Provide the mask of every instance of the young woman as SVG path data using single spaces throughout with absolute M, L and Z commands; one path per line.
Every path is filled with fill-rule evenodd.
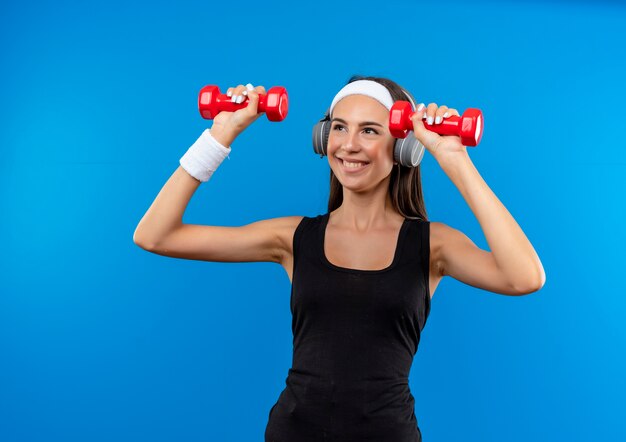
M 291 305 L 294 340 L 293 363 L 286 380 L 286 386 L 270 411 L 265 434 L 265 442 L 320 441 L 350 441 L 421 442 L 421 435 L 414 412 L 414 398 L 408 386 L 408 376 L 436 287 L 445 275 L 475 287 L 505 295 L 524 295 L 541 289 L 546 275 L 537 254 L 517 223 L 482 179 L 458 136 L 441 136 L 425 128 L 422 119 L 438 125 L 443 118 L 458 114 L 457 110 L 433 103 L 418 106 L 412 118 L 414 131 L 410 133 L 436 160 L 460 191 L 482 227 L 491 251 L 481 250 L 463 233 L 440 222 L 428 222 L 421 188 L 420 167 L 401 161 L 388 127 L 389 110 L 395 100 L 413 101 L 409 93 L 387 78 L 354 76 L 335 96 L 326 118 L 330 129 L 316 141 L 322 144 L 330 166 L 330 195 L 327 214 L 314 217 L 292 216 L 263 220 L 239 227 L 205 226 L 182 223 L 183 212 L 198 186 L 209 178 L 229 152 L 233 140 L 257 118 L 258 93 L 265 93 L 263 86 L 241 85 L 227 90 L 233 101 L 249 100 L 248 106 L 235 112 L 218 113 L 210 130 L 206 130 L 181 160 L 181 165 L 167 182 L 138 225 L 133 238 L 136 244 L 150 252 L 180 258 L 224 262 L 270 261 L 282 264 L 292 283 Z

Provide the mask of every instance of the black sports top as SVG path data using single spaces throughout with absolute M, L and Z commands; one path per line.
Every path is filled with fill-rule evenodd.
M 414 413 L 414 399 L 408 387 L 409 372 L 430 310 L 429 282 L 429 221 L 405 219 L 399 232 L 394 257 L 390 267 L 378 270 L 362 270 L 339 267 L 329 262 L 324 253 L 324 240 L 329 217 L 328 213 L 313 218 L 304 216 L 293 234 L 293 270 L 290 306 L 292 315 L 293 359 L 285 388 L 270 412 L 265 441 L 310 440 L 314 441 L 383 440 L 387 442 L 421 441 L 421 436 Z

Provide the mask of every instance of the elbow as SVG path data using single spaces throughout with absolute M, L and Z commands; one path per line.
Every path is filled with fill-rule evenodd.
M 516 286 L 514 291 L 519 295 L 527 295 L 541 290 L 545 283 L 546 279 L 545 273 L 542 267 L 539 276 L 540 277 L 528 278 L 525 284 Z
M 143 249 L 147 251 L 150 251 L 154 249 L 154 243 L 150 241 L 143 237 L 139 229 L 136 229 L 133 235 L 133 242 L 138 246 Z
M 519 272 L 517 280 L 512 284 L 515 292 L 519 295 L 527 295 L 541 290 L 545 283 L 546 279 L 545 271 L 541 262 L 537 256 L 524 270 Z M 520 278 L 521 274 L 525 277 Z
M 516 288 L 515 291 L 516 295 L 520 296 L 523 295 L 527 295 L 538 291 L 544 286 L 542 285 L 534 285 L 530 286 L 526 286 L 522 288 Z

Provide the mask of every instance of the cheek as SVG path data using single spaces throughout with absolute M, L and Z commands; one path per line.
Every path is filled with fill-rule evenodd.
M 331 136 L 329 136 L 327 142 L 327 152 L 335 151 L 337 147 L 337 141 L 335 137 Z
M 329 135 L 327 143 L 329 147 L 332 146 L 336 148 L 340 146 L 342 141 L 340 136 L 337 135 L 332 133 L 332 130 Z

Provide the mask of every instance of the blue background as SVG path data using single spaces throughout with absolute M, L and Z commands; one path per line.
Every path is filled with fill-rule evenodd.
M 437 289 L 410 378 L 417 419 L 425 441 L 626 441 L 624 418 L 626 355 L 624 264 L 625 166 L 626 7 L 617 2 L 407 2 L 316 2 L 312 4 L 224 2 L 4 2 L 0 8 L 0 154 L 0 439 L 4 441 L 261 441 L 270 410 L 284 386 L 292 354 L 290 283 L 281 265 L 270 263 L 218 263 L 175 259 L 148 253 L 133 243 L 133 231 L 187 149 L 211 122 L 198 116 L 197 93 L 205 84 L 286 86 L 290 99 L 289 117 L 279 124 L 261 118 L 235 141 L 230 158 L 194 195 L 183 218 L 186 223 L 237 226 L 277 216 L 325 214 L 327 208 L 329 165 L 312 152 L 311 129 L 351 74 L 387 76 L 410 90 L 419 101 L 457 108 L 480 107 L 486 116 L 482 144 L 468 151 L 483 178 L 518 222 L 539 254 L 548 278 L 543 290 L 524 297 L 501 296 L 445 278 Z M 428 152 L 421 165 L 428 216 L 463 231 L 480 247 L 488 249 L 483 232 L 465 200 Z

